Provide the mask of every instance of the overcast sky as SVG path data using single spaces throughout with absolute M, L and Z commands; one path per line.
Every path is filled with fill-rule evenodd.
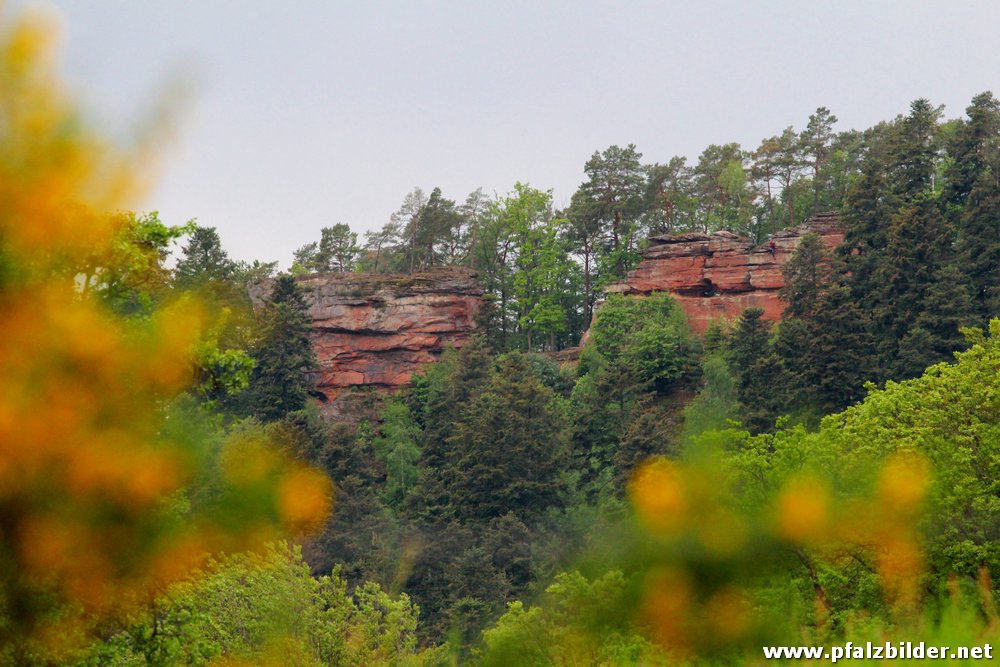
M 837 129 L 862 128 L 906 112 L 910 101 L 921 96 L 946 106 L 946 117 L 960 117 L 974 94 L 988 89 L 1000 94 L 1000 2 L 847 1 L 636 2 L 534 1 L 409 2 L 272 0 L 57 0 L 46 3 L 65 19 L 63 70 L 88 107 L 113 129 L 139 122 L 169 80 L 193 84 L 193 101 L 183 118 L 180 135 L 145 210 L 157 209 L 166 223 L 179 224 L 191 218 L 218 229 L 233 258 L 279 260 L 287 268 L 294 248 L 319 237 L 320 227 L 344 221 L 360 232 L 381 226 L 413 187 L 441 187 L 446 196 L 460 200 L 480 185 L 488 193 L 508 191 L 517 180 L 554 192 L 557 205 L 565 205 L 583 178 L 583 164 L 595 150 L 634 142 L 648 163 L 684 154 L 692 163 L 708 144 L 736 141 L 748 149 L 791 124 L 800 130 L 817 106 L 828 106 L 840 119 Z M 8 1 L 8 9 L 40 2 Z

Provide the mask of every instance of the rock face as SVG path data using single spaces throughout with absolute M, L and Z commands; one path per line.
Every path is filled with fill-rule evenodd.
M 782 267 L 795 250 L 804 235 L 811 232 L 818 234 L 828 249 L 833 249 L 843 241 L 844 232 L 835 213 L 820 214 L 799 226 L 778 232 L 766 243 L 756 246 L 749 239 L 724 231 L 707 234 L 698 233 L 651 237 L 649 246 L 643 253 L 643 259 L 625 281 L 607 286 L 606 293 L 645 295 L 658 291 L 672 292 L 685 310 L 693 330 L 703 333 L 710 322 L 719 318 L 734 318 L 747 307 L 762 307 L 766 319 L 778 320 L 786 306 L 777 293 L 784 286 Z
M 296 278 L 308 304 L 313 328 L 313 344 L 320 367 L 316 388 L 331 402 L 346 388 L 368 386 L 392 390 L 408 384 L 413 374 L 438 358 L 446 346 L 460 346 L 475 328 L 475 319 L 481 304 L 483 291 L 475 271 L 464 267 L 447 267 L 418 273 L 403 275 L 344 273 L 312 274 Z M 271 281 L 265 281 L 251 289 L 251 298 L 259 305 L 271 291 Z

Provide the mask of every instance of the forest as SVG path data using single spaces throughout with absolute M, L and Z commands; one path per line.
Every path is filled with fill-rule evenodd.
M 761 663 L 764 646 L 912 641 L 952 647 L 1000 644 L 995 579 L 1000 572 L 1000 107 L 993 93 L 976 94 L 959 119 L 921 98 L 898 116 L 864 130 L 841 130 L 826 107 L 753 147 L 710 145 L 691 166 L 683 156 L 652 162 L 631 145 L 596 150 L 583 166 L 584 180 L 564 210 L 555 209 L 552 192 L 517 182 L 504 194 L 447 198 L 440 188 L 412 190 L 382 228 L 360 234 L 341 222 L 322 229 L 280 271 L 278 262 L 232 260 L 216 230 L 193 221 L 177 225 L 137 206 L 154 144 L 118 145 L 87 120 L 51 64 L 52 32 L 32 21 L 13 21 L 0 36 L 0 661 L 14 665 L 624 665 Z M 359 391 L 355 415 L 327 420 L 314 400 L 317 364 L 306 300 L 295 276 L 320 272 L 412 273 L 451 264 L 476 269 L 485 293 L 474 338 L 446 352 L 400 392 Z M 696 335 L 673 295 L 631 297 L 603 292 L 635 267 L 650 236 L 728 230 L 764 243 L 770 235 L 827 212 L 838 212 L 847 235 L 833 252 L 807 235 L 784 267 L 784 316 L 773 323 L 755 308 Z M 274 288 L 255 308 L 247 290 L 269 278 Z M 563 363 L 553 353 L 580 344 L 579 360 Z

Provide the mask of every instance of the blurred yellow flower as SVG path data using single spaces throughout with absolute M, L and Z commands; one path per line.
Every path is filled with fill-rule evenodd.
M 663 458 L 653 458 L 638 467 L 632 478 L 629 489 L 632 501 L 641 519 L 651 530 L 661 533 L 668 533 L 676 530 L 684 524 L 687 505 L 683 481 L 678 464 Z
M 714 593 L 704 604 L 703 613 L 712 637 L 724 643 L 731 643 L 744 637 L 750 630 L 753 623 L 753 612 L 744 593 L 737 587 L 729 585 Z
M 0 31 L 0 583 L 0 656 L 26 650 L 44 661 L 57 662 L 107 616 L 124 613 L 196 567 L 210 550 L 258 546 L 273 536 L 280 520 L 298 532 L 320 524 L 328 513 L 332 491 L 327 478 L 286 460 L 265 443 L 248 438 L 223 457 L 224 476 L 238 488 L 222 493 L 238 510 L 214 507 L 193 512 L 170 506 L 190 481 L 212 465 L 214 453 L 192 428 L 167 424 L 165 406 L 187 388 L 194 374 L 194 350 L 205 324 L 201 306 L 191 299 L 180 299 L 156 310 L 151 317 L 122 319 L 87 294 L 95 258 L 115 256 L 111 242 L 130 216 L 117 215 L 142 189 L 145 149 L 123 150 L 90 132 L 61 88 L 53 64 L 53 21 L 32 15 Z M 248 501 L 238 492 L 247 484 L 256 486 Z
M 679 569 L 658 568 L 651 571 L 647 576 L 645 584 L 642 611 L 652 637 L 660 644 L 674 653 L 682 655 L 690 651 L 691 611 L 694 593 L 692 583 L 687 574 Z
M 830 520 L 830 495 L 827 485 L 820 479 L 808 473 L 804 473 L 793 477 L 787 482 L 778 497 L 776 505 L 776 534 L 783 539 L 797 543 L 804 543 L 819 540 L 826 536 Z
M 916 512 L 926 496 L 930 482 L 931 467 L 926 458 L 915 451 L 901 451 L 892 455 L 881 470 L 878 483 L 878 491 L 879 501 L 888 509 L 908 514 Z
M 316 530 L 329 513 L 332 502 L 333 490 L 329 478 L 318 471 L 307 468 L 298 468 L 286 474 L 279 483 L 278 494 L 279 510 L 283 523 L 295 534 Z

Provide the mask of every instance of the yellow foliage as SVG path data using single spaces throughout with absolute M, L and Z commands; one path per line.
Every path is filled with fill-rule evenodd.
M 897 512 L 908 514 L 916 513 L 927 494 L 930 483 L 930 465 L 926 458 L 913 451 L 901 451 L 893 454 L 886 463 L 880 473 L 878 490 L 881 503 Z
M 725 587 L 711 596 L 704 605 L 704 611 L 708 626 L 708 631 L 724 643 L 735 642 L 745 637 L 750 631 L 754 623 L 753 616 L 753 611 L 744 593 L 734 586 L 730 585 Z
M 691 580 L 686 573 L 679 569 L 671 568 L 661 568 L 651 571 L 647 577 L 642 611 L 651 635 L 656 641 L 673 653 L 683 655 L 691 650 L 693 625 L 691 608 L 694 594 Z
M 313 471 L 286 462 L 263 443 L 228 460 L 229 483 L 237 490 L 265 475 L 272 483 L 268 493 L 277 516 L 262 515 L 263 510 L 217 525 L 211 515 L 173 522 L 166 511 L 168 497 L 183 489 L 196 474 L 199 457 L 164 435 L 163 406 L 191 383 L 194 366 L 191 353 L 203 327 L 203 309 L 192 300 L 179 300 L 161 309 L 146 321 L 125 323 L 80 291 L 78 273 L 89 257 L 104 256 L 125 216 L 113 214 L 131 204 L 143 188 L 136 178 L 147 170 L 141 159 L 90 132 L 63 91 L 54 68 L 54 21 L 31 15 L 0 32 L 0 569 L 0 609 L 17 610 L 0 614 L 0 663 L 13 647 L 55 659 L 79 646 L 93 625 L 109 614 L 125 613 L 167 584 L 187 575 L 211 550 L 252 546 L 252 540 L 272 537 L 279 526 L 299 532 L 320 524 L 328 513 L 332 493 L 328 479 Z
M 777 531 L 779 536 L 791 542 L 804 543 L 817 541 L 826 535 L 829 521 L 830 505 L 829 491 L 825 483 L 811 475 L 805 474 L 793 478 L 786 484 L 777 500 Z
M 278 489 L 279 512 L 283 523 L 291 528 L 296 533 L 312 532 L 321 527 L 320 523 L 329 513 L 332 503 L 332 485 L 328 477 L 313 469 L 302 467 L 291 471 L 281 479 Z
M 683 482 L 678 465 L 663 458 L 653 458 L 638 467 L 633 476 L 630 487 L 630 496 L 640 517 L 652 531 L 662 534 L 673 532 L 682 527 L 687 507 Z

